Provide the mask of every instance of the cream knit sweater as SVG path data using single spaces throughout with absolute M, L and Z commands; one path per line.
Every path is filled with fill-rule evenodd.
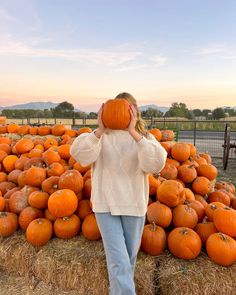
M 149 195 L 149 190 L 148 173 L 158 173 L 164 166 L 167 155 L 166 151 L 156 139 L 150 133 L 150 140 L 144 137 L 137 143 L 128 132 L 123 130 L 114 130 L 106 129 L 105 133 L 98 139 L 94 133 L 84 133 L 78 136 L 74 141 L 70 149 L 70 153 L 74 159 L 84 166 L 91 164 L 92 185 L 91 200 L 94 212 L 111 212 L 112 215 L 121 215 L 142 216 L 146 214 Z

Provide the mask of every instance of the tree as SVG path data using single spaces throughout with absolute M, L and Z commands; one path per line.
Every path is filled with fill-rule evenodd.
M 159 110 L 155 108 L 149 108 L 146 110 L 141 112 L 141 115 L 144 117 L 161 117 L 163 116 L 163 112 L 162 112 Z
M 223 118 L 225 117 L 225 113 L 223 108 L 217 108 L 213 110 L 212 115 L 213 119 L 218 119 Z
M 203 115 L 201 110 L 199 109 L 193 109 L 193 112 L 194 116 L 198 117 Z
M 213 112 L 209 109 L 203 109 L 202 111 L 202 115 L 206 117 L 207 119 L 209 117 L 209 113 L 210 114 Z
M 51 108 L 51 111 L 54 117 L 73 117 L 74 110 L 74 106 L 70 103 L 66 101 L 65 101 L 61 103 L 56 106 L 55 108 Z
M 183 117 L 187 118 L 191 117 L 190 113 L 186 105 L 187 104 L 181 103 L 173 102 L 168 112 L 166 112 L 165 116 L 168 117 Z

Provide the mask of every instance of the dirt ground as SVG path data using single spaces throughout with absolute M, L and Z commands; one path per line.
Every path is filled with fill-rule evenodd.
M 218 158 L 213 158 L 212 160 L 214 165 L 218 168 L 219 173 L 217 179 L 220 180 L 230 181 L 231 182 L 236 186 L 236 159 L 229 159 L 228 165 L 226 170 L 223 170 L 223 163 L 222 159 Z

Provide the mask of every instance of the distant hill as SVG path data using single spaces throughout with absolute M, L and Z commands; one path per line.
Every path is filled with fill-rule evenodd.
M 55 108 L 58 104 L 59 103 L 47 102 L 30 102 L 32 103 L 28 103 L 15 105 L 3 107 L 0 107 L 0 110 L 5 109 L 27 109 L 42 110 L 46 109 Z
M 141 106 L 139 107 L 140 111 L 145 111 L 149 108 L 157 109 L 162 112 L 165 113 L 171 108 L 169 107 L 164 107 L 158 106 L 154 104 L 149 104 L 151 105 L 147 105 Z

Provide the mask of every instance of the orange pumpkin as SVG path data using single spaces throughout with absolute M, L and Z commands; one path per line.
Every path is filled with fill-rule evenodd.
M 180 199 L 183 197 L 184 193 L 184 189 L 182 185 L 178 182 L 174 180 L 164 180 L 160 185 L 157 190 L 157 200 L 158 200 L 163 203 L 170 207 L 174 207 L 179 204 Z
M 63 217 L 72 215 L 76 210 L 78 205 L 78 200 L 75 194 L 72 190 L 68 189 L 61 189 L 59 190 L 58 190 L 52 194 L 50 196 L 48 200 L 48 208 L 51 214 L 55 216 L 56 217 Z
M 153 223 L 154 222 L 155 224 L 164 228 L 168 227 L 171 223 L 172 219 L 172 212 L 170 208 L 164 204 L 161 203 L 157 201 L 158 202 L 154 202 L 149 205 L 147 211 L 147 219 L 149 223 Z
M 148 224 L 144 226 L 141 243 L 141 250 L 150 255 L 154 255 L 155 256 L 161 254 L 164 250 L 166 246 L 166 234 L 164 230 L 159 226 L 155 225 L 154 221 L 152 224 Z
M 150 129 L 149 131 L 153 136 L 154 134 L 154 138 L 155 137 L 157 141 L 161 141 L 162 137 L 162 135 L 161 131 L 157 128 L 152 128 L 154 129 Z
M 27 228 L 26 233 L 26 238 L 28 242 L 34 246 L 42 246 L 46 244 L 51 238 L 53 233 L 53 228 L 52 224 L 48 219 L 44 218 L 39 218 L 30 222 L 30 223 Z
M 62 136 L 65 132 L 65 126 L 61 124 L 55 124 L 51 129 L 51 133 L 56 136 Z
M 115 129 L 126 129 L 129 125 L 131 117 L 130 112 L 130 105 L 128 101 L 124 99 L 111 99 L 113 100 L 109 100 L 104 104 L 102 114 L 102 119 L 103 123 L 106 128 Z
M 177 227 L 170 232 L 168 236 L 168 247 L 171 253 L 178 258 L 187 259 L 187 260 L 196 258 L 200 253 L 202 244 L 200 238 L 197 233 L 193 230 L 189 228 L 181 227 Z
M 60 218 L 57 218 L 54 223 L 53 227 L 55 236 L 62 239 L 68 239 L 73 237 L 77 235 L 80 230 L 81 224 L 81 222 L 78 216 L 74 214 L 73 215 Z
M 80 192 L 83 188 L 83 186 L 84 184 L 82 175 L 76 170 L 72 169 L 74 170 L 70 170 L 66 171 L 60 176 L 58 184 L 59 185 L 59 189 L 69 189 L 73 190 L 76 194 Z
M 84 220 L 82 224 L 82 233 L 85 238 L 89 240 L 99 240 L 101 239 L 101 235 L 97 223 L 96 218 L 94 213 L 87 215 Z
M 171 152 L 171 156 L 176 160 L 180 162 L 186 161 L 190 156 L 190 146 L 188 144 L 184 143 L 177 143 L 172 147 Z

